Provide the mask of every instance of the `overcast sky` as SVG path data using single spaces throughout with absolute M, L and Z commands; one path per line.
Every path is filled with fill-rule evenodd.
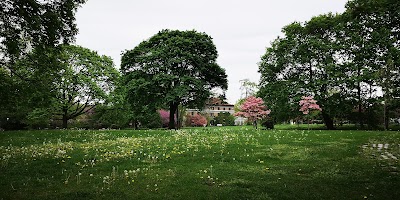
M 117 68 L 120 66 L 121 53 L 126 50 L 132 49 L 141 42 L 148 39 L 162 29 L 195 30 L 199 32 L 204 32 L 212 37 L 219 53 L 218 64 L 227 71 L 229 84 L 227 94 L 228 102 L 234 104 L 241 96 L 239 80 L 248 79 L 258 83 L 260 76 L 258 72 L 258 63 L 265 50 L 273 40 L 282 35 L 281 28 L 295 21 L 302 22 L 308 21 L 311 17 L 330 12 L 335 13 L 343 13 L 346 0 L 224 0 L 118 0 L 88 0 L 78 11 L 76 15 L 79 32 L 76 43 L 82 46 L 96 51 L 100 54 L 112 57 Z

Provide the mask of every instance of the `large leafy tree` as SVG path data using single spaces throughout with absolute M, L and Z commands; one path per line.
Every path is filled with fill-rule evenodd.
M 55 114 L 62 117 L 63 127 L 66 128 L 69 119 L 73 119 L 84 113 L 89 111 L 99 104 L 107 102 L 109 95 L 115 88 L 115 82 L 117 81 L 119 74 L 110 58 L 106 56 L 100 56 L 95 52 L 79 46 L 66 45 L 62 47 L 61 65 L 58 72 L 61 78 L 61 80 L 54 82 L 56 93 L 56 110 Z
M 289 70 L 285 71 L 285 66 L 290 67 L 290 63 L 293 58 L 294 54 L 287 54 L 286 50 L 291 48 L 292 42 L 286 38 L 279 38 L 271 43 L 271 47 L 267 48 L 266 52 L 259 64 L 259 72 L 261 73 L 260 88 L 257 95 L 263 98 L 266 104 L 274 111 L 270 114 L 276 121 L 281 122 L 297 117 L 298 112 L 295 112 L 297 107 L 295 103 L 299 97 L 297 97 L 298 85 L 294 75 L 293 77 L 289 74 L 294 73 Z
M 294 110 L 294 106 L 301 96 L 308 95 L 314 95 L 322 105 L 323 109 L 322 114 L 326 125 L 329 129 L 333 129 L 333 117 L 336 113 L 336 107 L 343 104 L 344 98 L 342 98 L 344 89 L 342 77 L 346 77 L 340 71 L 341 66 L 339 62 L 336 58 L 339 54 L 340 49 L 335 39 L 337 34 L 337 25 L 340 18 L 336 15 L 328 14 L 312 18 L 311 20 L 303 24 L 295 22 L 285 27 L 283 30 L 285 37 L 276 39 L 263 57 L 259 67 L 262 77 L 259 95 L 271 102 L 271 108 L 278 108 L 280 112 L 289 113 Z
M 56 74 L 49 79 L 50 87 L 53 95 L 48 97 L 49 105 L 46 106 L 50 116 L 58 116 L 63 123 L 63 128 L 67 128 L 67 124 L 68 120 L 73 119 L 93 109 L 96 105 L 106 103 L 110 94 L 115 89 L 115 83 L 119 77 L 119 73 L 114 67 L 112 60 L 106 56 L 101 56 L 91 50 L 79 46 L 67 45 L 60 46 L 61 51 L 57 56 L 58 64 Z M 34 66 L 36 62 L 35 58 L 38 52 L 34 51 L 28 58 L 20 61 L 20 65 L 25 69 L 32 69 L 24 73 L 25 77 L 35 76 L 36 72 Z M 21 74 L 25 71 L 16 71 Z
M 398 25 L 400 22 L 400 2 L 396 0 L 377 0 L 373 1 L 363 0 L 354 0 L 348 2 L 346 6 L 346 12 L 342 15 L 345 20 L 343 43 L 344 49 L 349 61 L 348 66 L 353 69 L 354 74 L 351 79 L 354 83 L 354 96 L 357 101 L 358 107 L 358 112 L 361 113 L 363 109 L 368 111 L 383 100 L 385 109 L 384 114 L 384 128 L 388 128 L 388 123 L 389 110 L 394 109 L 394 101 L 399 98 L 400 64 L 400 30 Z M 379 87 L 383 94 L 382 100 L 373 95 Z M 370 112 L 367 117 L 370 118 Z
M 0 72 L 1 79 L 0 84 L 0 120 L 6 129 L 23 129 L 26 123 L 24 122 L 29 114 L 36 109 L 44 108 L 51 104 L 51 97 L 55 95 L 54 91 L 52 88 L 52 83 L 59 77 L 54 69 L 60 64 L 56 58 L 60 51 L 52 48 L 46 50 L 45 54 L 43 50 L 35 50 L 12 63 L 12 71 L 5 67 L 1 67 Z
M 59 44 L 72 42 L 78 30 L 75 23 L 75 13 L 78 7 L 87 0 L 67 0 L 63 1 L 53 0 L 44 1 L 36 0 L 5 0 L 0 2 L 0 111 L 0 121 L 18 121 L 19 124 L 34 107 L 40 106 L 48 104 L 48 96 L 52 95 L 50 86 L 57 67 L 59 66 L 56 56 L 60 51 Z M 34 48 L 36 52 L 35 65 L 31 65 L 29 69 L 22 69 L 27 65 L 20 65 L 19 60 L 28 58 Z M 33 68 L 37 74 L 28 77 L 24 75 Z
M 122 57 L 121 68 L 127 88 L 127 96 L 131 104 L 139 106 L 145 105 L 151 107 L 168 107 L 170 112 L 169 129 L 175 128 L 175 122 L 174 115 L 179 105 L 187 105 L 193 107 L 201 107 L 211 94 L 211 89 L 216 88 L 227 89 L 227 76 L 224 69 L 219 66 L 216 62 L 218 54 L 211 37 L 206 34 L 195 31 L 162 30 L 148 40 L 144 41 L 132 50 L 125 52 Z
M 354 0 L 348 2 L 344 13 L 335 15 L 329 14 L 317 16 L 304 23 L 293 23 L 283 28 L 284 37 L 276 39 L 267 50 L 260 63 L 260 71 L 262 75 L 260 91 L 258 95 L 264 97 L 272 107 L 288 111 L 293 109 L 294 102 L 298 101 L 300 96 L 307 95 L 315 96 L 323 109 L 321 113 L 328 129 L 333 129 L 333 118 L 350 118 L 355 109 L 358 113 L 355 117 L 362 126 L 366 118 L 372 118 L 383 99 L 385 110 L 385 123 L 388 122 L 389 110 L 394 109 L 395 102 L 398 97 L 399 71 L 399 17 L 400 2 L 393 0 Z M 379 90 L 383 91 L 383 98 L 379 98 Z M 369 124 L 379 120 L 367 120 Z

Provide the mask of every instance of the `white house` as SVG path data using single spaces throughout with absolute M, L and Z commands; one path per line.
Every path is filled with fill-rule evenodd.
M 200 113 L 205 114 L 211 117 L 215 117 L 219 115 L 220 113 L 227 112 L 233 115 L 235 111 L 234 110 L 234 105 L 225 103 L 220 100 L 221 99 L 216 98 L 212 98 L 208 100 L 204 109 L 203 110 L 195 109 L 188 109 L 186 110 L 186 114 L 191 115 L 199 114 Z

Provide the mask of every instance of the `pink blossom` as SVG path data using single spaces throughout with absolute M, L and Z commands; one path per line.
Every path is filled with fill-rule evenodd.
M 169 118 L 170 112 L 166 110 L 165 110 L 162 109 L 158 111 L 160 115 L 163 126 L 163 127 L 167 127 L 169 123 L 170 119 Z M 177 119 L 176 118 L 176 113 L 175 116 L 175 123 Z
M 207 120 L 204 116 L 197 114 L 193 115 L 195 116 L 191 116 L 191 120 L 190 118 L 192 124 L 196 126 L 203 126 L 207 125 Z
M 266 110 L 266 106 L 265 106 L 263 101 L 261 98 L 257 98 L 253 96 L 249 96 L 241 106 L 240 109 L 241 111 L 234 114 L 236 116 L 240 116 L 245 117 L 252 121 L 253 121 L 256 119 L 261 119 L 270 114 L 271 111 L 270 110 Z
M 314 97 L 308 96 L 304 96 L 303 95 L 302 100 L 299 101 L 299 105 L 302 107 L 298 110 L 304 113 L 303 114 L 307 115 L 312 110 L 317 110 L 322 111 L 322 110 L 318 104 L 316 103 L 317 101 L 312 98 Z

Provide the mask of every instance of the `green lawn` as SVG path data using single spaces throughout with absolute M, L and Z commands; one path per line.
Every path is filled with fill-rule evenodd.
M 117 130 L 90 131 L 66 130 L 0 132 L 0 199 L 229 199 L 398 199 L 400 195 L 400 163 L 400 132 L 367 131 L 283 130 L 255 130 L 250 127 L 220 127 L 208 128 L 185 129 L 178 131 L 156 130 Z

